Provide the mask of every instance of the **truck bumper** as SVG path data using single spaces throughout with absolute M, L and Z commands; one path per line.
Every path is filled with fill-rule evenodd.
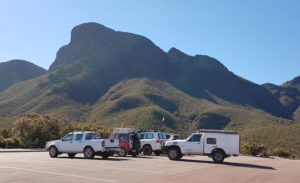
M 120 150 L 120 148 L 118 147 L 105 147 L 104 152 L 119 152 Z

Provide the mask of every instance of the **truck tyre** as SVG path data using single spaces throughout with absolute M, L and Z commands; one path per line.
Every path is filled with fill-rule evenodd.
M 154 151 L 154 153 L 156 156 L 160 156 L 161 152 L 159 151 Z
M 74 153 L 68 153 L 68 157 L 70 158 L 74 158 L 76 154 Z
M 120 157 L 125 157 L 127 153 L 126 152 L 124 148 L 120 148 L 120 150 L 118 154 Z
M 110 154 L 107 152 L 105 152 L 101 154 L 102 158 L 104 159 L 108 159 L 108 158 Z
M 152 154 L 152 150 L 151 146 L 147 145 L 146 144 L 143 148 L 143 154 L 146 155 L 151 155 Z
M 171 160 L 179 160 L 182 156 L 181 152 L 180 152 L 179 148 L 173 147 L 171 147 L 168 151 L 168 158 Z
M 216 163 L 223 163 L 225 156 L 224 152 L 220 150 L 215 150 L 217 151 L 213 151 L 212 154 L 212 158 L 215 164 Z
M 49 149 L 49 156 L 52 158 L 56 158 L 59 154 L 59 153 L 56 147 L 55 146 L 51 146 Z
M 95 154 L 93 149 L 90 147 L 86 147 L 84 150 L 84 158 L 89 159 L 93 159 Z

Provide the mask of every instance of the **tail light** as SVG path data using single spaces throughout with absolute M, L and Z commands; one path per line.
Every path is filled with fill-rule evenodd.
M 156 140 L 156 143 L 160 143 L 161 141 L 160 140 Z
M 106 146 L 105 145 L 105 141 L 102 141 L 102 147 Z

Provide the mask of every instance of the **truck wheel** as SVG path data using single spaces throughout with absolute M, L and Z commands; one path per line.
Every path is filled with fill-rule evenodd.
M 84 150 L 84 158 L 89 159 L 93 159 L 95 154 L 93 149 L 90 147 L 86 147 Z
M 74 158 L 76 154 L 74 153 L 68 153 L 68 157 L 70 158 Z
M 57 157 L 59 153 L 56 147 L 54 146 L 53 146 L 49 148 L 49 156 L 52 158 L 56 158 Z
M 154 151 L 154 153 L 156 156 L 160 156 L 161 152 L 159 151 Z
M 108 158 L 110 154 L 106 152 L 105 152 L 101 154 L 102 158 L 104 159 L 108 159 Z
M 178 148 L 173 147 L 169 149 L 168 152 L 168 158 L 171 160 L 179 160 L 182 156 L 182 155 L 180 151 Z
M 213 152 L 212 153 L 212 158 L 215 163 L 223 163 L 225 156 L 224 152 L 220 151 L 222 150 L 217 150 Z
M 152 153 L 152 149 L 149 145 L 145 145 L 147 146 L 144 146 L 143 150 L 143 154 L 146 155 L 151 155 Z
M 124 148 L 120 148 L 120 150 L 118 154 L 120 157 L 125 157 L 126 155 L 125 149 Z

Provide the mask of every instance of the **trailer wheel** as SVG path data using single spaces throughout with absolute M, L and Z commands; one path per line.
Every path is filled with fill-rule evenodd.
M 74 153 L 68 153 L 68 157 L 70 158 L 74 158 L 76 154 Z
M 93 159 L 95 154 L 93 149 L 90 147 L 86 147 L 84 150 L 84 158 L 89 159 Z
M 152 153 L 152 149 L 150 145 L 145 145 L 143 148 L 143 154 L 146 155 L 151 155 Z
M 212 158 L 215 164 L 216 163 L 223 163 L 225 156 L 224 152 L 220 150 L 216 150 L 212 152 Z
M 56 158 L 59 154 L 59 153 L 56 147 L 55 146 L 51 146 L 49 149 L 49 156 L 52 158 Z
M 125 157 L 127 153 L 126 152 L 124 148 L 120 148 L 120 150 L 118 154 L 120 157 Z
M 179 160 L 182 156 L 181 152 L 180 152 L 179 148 L 173 147 L 171 147 L 168 151 L 168 158 L 171 160 Z

